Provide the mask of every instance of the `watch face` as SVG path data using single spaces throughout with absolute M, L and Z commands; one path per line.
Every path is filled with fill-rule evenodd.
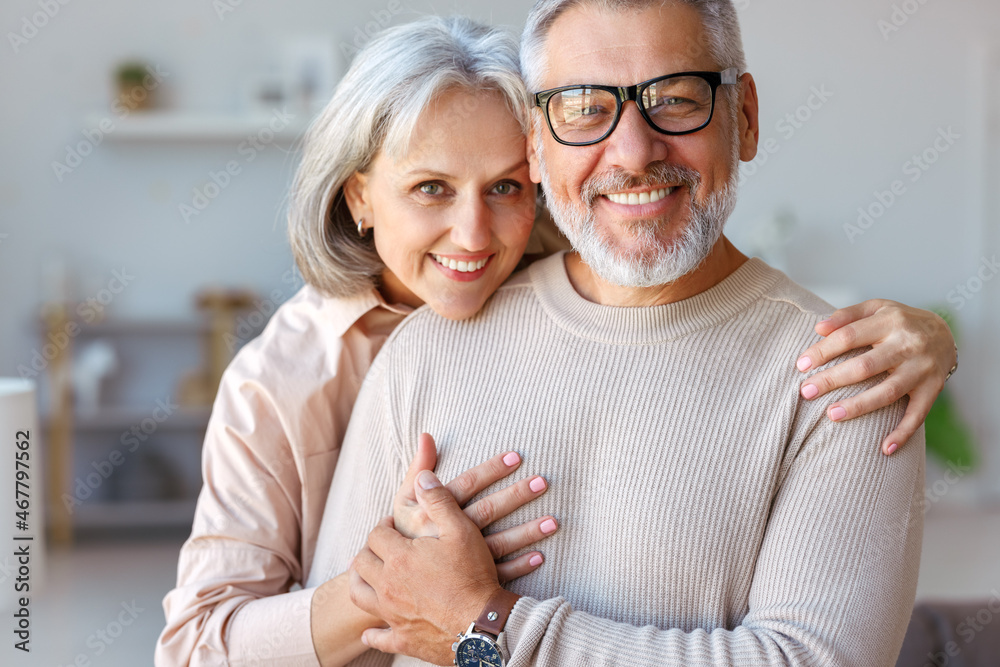
M 503 667 L 504 662 L 495 644 L 478 637 L 470 637 L 463 640 L 457 648 L 455 664 L 459 667 Z

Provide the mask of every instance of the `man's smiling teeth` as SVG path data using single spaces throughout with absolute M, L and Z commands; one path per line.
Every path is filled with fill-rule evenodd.
M 438 263 L 447 268 L 461 272 L 472 272 L 480 270 L 485 266 L 489 259 L 488 257 L 475 262 L 457 261 L 440 255 L 432 254 L 432 256 Z
M 650 192 L 636 193 L 607 193 L 605 196 L 611 201 L 618 204 L 633 206 L 654 203 L 668 196 L 676 188 L 673 187 L 655 190 Z

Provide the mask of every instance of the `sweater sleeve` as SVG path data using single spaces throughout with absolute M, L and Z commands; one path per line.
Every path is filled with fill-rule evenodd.
M 197 505 L 192 533 L 180 552 L 177 586 L 163 599 L 167 624 L 156 646 L 155 661 L 158 666 L 262 664 L 319 667 L 311 639 L 310 608 L 314 588 L 289 592 L 294 582 L 302 581 L 301 548 L 301 480 L 275 405 L 266 391 L 256 383 L 240 379 L 228 370 L 222 383 L 206 436 L 203 457 L 204 484 Z
M 800 425 L 788 444 L 787 463 L 775 486 L 770 516 L 758 555 L 745 618 L 738 627 L 686 632 L 676 629 L 624 625 L 576 611 L 562 598 L 540 600 L 524 597 L 516 604 L 503 636 L 511 658 L 510 667 L 572 665 L 893 665 L 902 643 L 915 595 L 922 536 L 922 500 L 924 477 L 924 440 L 922 428 L 894 457 L 884 457 L 877 444 L 902 415 L 905 404 L 901 402 L 870 415 L 837 425 L 822 416 Z

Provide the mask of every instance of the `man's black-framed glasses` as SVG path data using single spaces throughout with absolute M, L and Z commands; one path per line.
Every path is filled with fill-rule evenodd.
M 720 85 L 730 85 L 738 83 L 738 69 L 730 68 L 720 72 L 682 72 L 656 78 L 629 87 L 620 87 L 597 85 L 569 85 L 540 92 L 534 95 L 535 105 L 542 108 L 549 128 L 555 140 L 563 145 L 580 146 L 595 144 L 605 139 L 613 132 L 620 120 L 623 104 L 630 100 L 635 101 L 642 116 L 653 129 L 667 135 L 683 135 L 697 132 L 709 124 L 713 116 L 717 90 Z

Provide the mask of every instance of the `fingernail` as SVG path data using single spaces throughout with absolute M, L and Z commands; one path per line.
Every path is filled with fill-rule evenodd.
M 425 470 L 418 475 L 418 482 L 422 489 L 429 490 L 441 486 L 440 482 L 432 472 Z
M 819 393 L 819 389 L 814 385 L 810 384 L 804 386 L 801 391 L 804 398 L 808 400 L 816 397 Z
M 838 406 L 830 410 L 830 418 L 834 421 L 839 421 L 843 419 L 847 416 L 847 411 L 843 408 Z
M 529 559 L 529 564 L 534 567 L 540 566 L 543 562 L 543 558 L 539 555 L 536 554 Z
M 549 534 L 553 532 L 558 528 L 556 522 L 551 519 L 546 519 L 540 526 L 541 531 L 545 534 Z
M 504 456 L 502 460 L 508 466 L 513 466 L 518 464 L 521 459 L 517 453 L 512 452 Z
M 797 365 L 798 370 L 803 371 L 803 372 L 809 370 L 812 366 L 812 361 L 808 356 L 803 356 L 798 360 Z
M 366 646 L 370 645 L 369 644 L 366 635 L 362 634 L 361 639 L 362 643 Z
M 546 484 L 543 478 L 538 477 L 529 482 L 529 487 L 532 492 L 540 492 L 546 488 Z
M 832 321 L 832 317 L 828 318 L 827 318 L 819 322 L 819 324 L 823 324 L 828 323 Z
M 894 443 L 887 448 L 886 453 L 889 457 L 890 456 L 897 451 L 898 447 L 898 444 Z

